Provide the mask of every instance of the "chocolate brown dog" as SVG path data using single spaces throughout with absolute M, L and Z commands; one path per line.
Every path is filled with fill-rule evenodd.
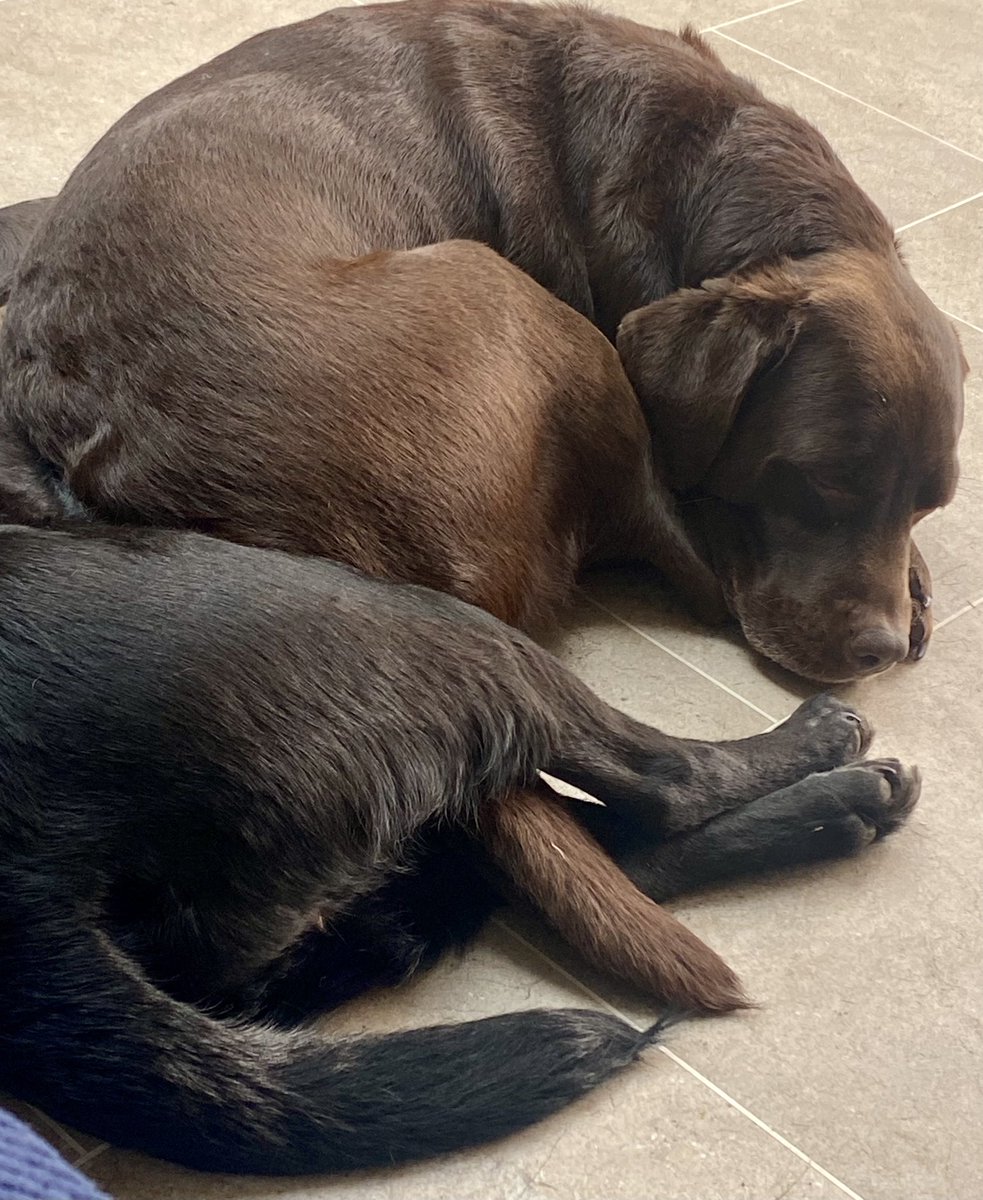
M 494 1139 L 557 1111 L 631 1061 L 652 1038 L 599 1011 L 530 1011 L 455 1025 L 338 1041 L 305 1026 L 304 1019 L 362 989 L 406 976 L 449 941 L 466 936 L 487 912 L 478 831 L 504 795 L 534 786 L 538 767 L 587 787 L 641 830 L 650 887 L 663 894 L 768 866 L 849 852 L 901 824 L 917 797 L 918 777 L 893 760 L 854 763 L 869 735 L 856 712 L 828 696 L 813 699 L 774 732 L 720 745 L 669 738 L 610 709 L 541 648 L 483 612 L 435 591 L 375 581 L 324 560 L 250 549 L 189 533 L 149 530 L 100 532 L 88 525 L 74 534 L 6 527 L 0 541 L 0 1086 L 97 1136 L 203 1169 L 289 1174 L 388 1165 Z M 666 916 L 659 940 L 671 949 L 676 925 Z M 704 953 L 709 980 L 720 977 L 711 955 Z
M 137 105 L 92 151 L 55 201 L 44 204 L 14 277 L 0 354 L 7 515 L 32 521 L 65 513 L 196 527 L 236 541 L 329 554 L 390 577 L 428 582 L 528 628 L 558 604 L 582 563 L 626 556 L 653 560 L 708 614 L 725 598 L 753 642 L 795 670 L 833 680 L 879 670 L 909 653 L 913 520 L 952 493 L 963 367 L 953 331 L 906 275 L 885 222 L 812 128 L 728 73 L 704 45 L 577 9 L 495 4 L 413 3 L 342 11 L 257 37 Z M 539 821 L 560 818 L 529 803 L 485 833 L 499 858 L 573 941 L 631 975 L 641 937 L 630 890 L 617 909 L 555 886 L 555 862 Z M 585 317 L 614 337 L 648 416 L 648 431 L 611 350 Z M 658 481 L 665 471 L 711 572 L 702 563 Z M 603 865 L 584 842 L 576 871 L 599 888 Z M 486 243 L 583 315 L 578 318 L 476 242 Z M 923 647 L 923 580 L 917 579 L 915 654 Z

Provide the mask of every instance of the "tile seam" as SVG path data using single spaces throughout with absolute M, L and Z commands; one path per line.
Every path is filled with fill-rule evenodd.
M 722 38 L 810 81 L 826 89 L 874 112 L 977 162 L 983 163 L 983 157 L 922 128 L 828 82 L 749 44 L 741 41 L 725 32 L 713 30 L 714 36 Z
M 776 1130 L 680 1056 L 663 1044 L 654 1048 L 685 1071 L 701 1085 L 709 1090 L 736 1112 L 838 1189 L 851 1200 L 864 1200 L 859 1194 Z M 646 1027 L 630 1017 L 563 967 L 542 950 L 499 918 L 493 917 L 490 921 L 515 941 L 541 959 L 593 1001 L 634 1028 L 641 1030 Z
M 653 635 L 648 633 L 592 597 L 582 593 L 587 602 L 668 655 L 672 658 L 729 695 L 771 723 L 778 723 L 782 718 L 776 718 L 736 690 L 690 661 L 663 643 Z

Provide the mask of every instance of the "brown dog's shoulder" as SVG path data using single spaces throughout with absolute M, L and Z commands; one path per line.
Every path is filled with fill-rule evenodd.
M 716 65 L 723 67 L 723 61 L 709 43 L 692 24 L 687 24 L 680 29 L 678 36 L 681 40 L 700 55 Z

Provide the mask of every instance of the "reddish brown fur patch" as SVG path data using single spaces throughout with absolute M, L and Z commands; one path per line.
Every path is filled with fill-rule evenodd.
M 581 827 L 564 804 L 544 788 L 513 792 L 481 812 L 481 826 L 486 846 L 516 885 L 539 906 L 560 934 L 593 965 L 639 987 L 660 1000 L 687 1010 L 721 1013 L 749 1006 L 737 977 L 724 961 L 671 915 L 639 891 Z

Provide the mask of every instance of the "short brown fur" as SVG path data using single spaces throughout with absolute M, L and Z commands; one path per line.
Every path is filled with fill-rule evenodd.
M 736 975 L 694 935 L 640 891 L 628 892 L 608 865 L 598 860 L 595 844 L 563 802 L 544 789 L 507 795 L 493 812 L 488 809 L 481 814 L 486 845 L 497 861 L 509 864 L 509 874 L 516 887 L 538 905 L 589 962 L 654 996 L 670 996 L 682 1009 L 722 1014 L 749 1005 Z M 578 880 L 575 889 L 570 887 L 571 878 Z

